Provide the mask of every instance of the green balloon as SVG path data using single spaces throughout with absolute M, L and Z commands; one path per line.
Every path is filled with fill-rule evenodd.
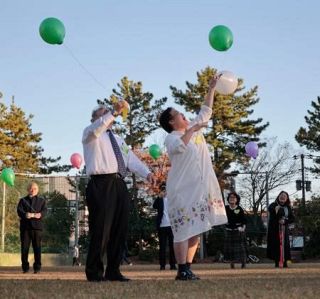
M 40 35 L 44 41 L 50 44 L 62 44 L 65 36 L 65 29 L 64 25 L 59 19 L 53 18 L 48 18 L 44 20 L 43 20 L 41 24 L 40 23 L 39 31 Z
M 160 157 L 162 153 L 160 147 L 158 145 L 154 144 L 150 146 L 149 149 L 149 154 L 150 154 L 152 158 L 156 159 Z
M 2 180 L 8 185 L 10 186 L 14 186 L 15 176 L 14 172 L 12 168 L 4 168 L 2 171 L 1 176 Z
M 223 25 L 219 25 L 212 28 L 209 34 L 209 42 L 212 47 L 213 48 L 218 51 L 225 51 L 229 49 L 232 46 L 233 42 L 233 35 L 230 29 L 227 27 Z

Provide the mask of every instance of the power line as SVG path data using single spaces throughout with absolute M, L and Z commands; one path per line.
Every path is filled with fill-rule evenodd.
M 101 87 L 105 90 L 107 89 L 91 72 L 85 67 L 75 55 L 72 50 L 68 47 L 67 47 L 65 43 L 63 45 L 70 55 L 76 62 L 91 78 Z

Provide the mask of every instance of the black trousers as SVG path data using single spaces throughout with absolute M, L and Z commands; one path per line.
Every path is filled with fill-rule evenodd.
M 34 260 L 33 269 L 37 271 L 41 270 L 41 248 L 42 230 L 36 230 L 20 229 L 21 251 L 21 257 L 22 267 L 23 271 L 27 271 L 29 270 L 29 266 L 28 257 L 30 245 L 32 242 L 32 245 L 34 253 Z
M 118 274 L 122 256 L 123 247 L 126 240 L 128 228 L 129 204 L 129 194 L 124 180 L 114 173 L 109 175 L 102 175 L 92 176 L 88 184 L 86 192 L 86 197 L 89 213 L 89 227 L 90 241 L 86 264 L 86 275 L 88 280 L 93 280 L 100 279 L 105 275 L 114 275 Z M 107 267 L 104 272 L 104 266 L 103 259 L 106 254 L 107 258 Z
M 158 231 L 160 247 L 159 252 L 159 263 L 161 267 L 165 267 L 166 263 L 166 250 L 167 242 L 168 240 L 169 248 L 169 260 L 170 266 L 175 266 L 176 261 L 175 258 L 173 244 L 173 235 L 171 227 L 170 226 L 168 227 L 159 227 Z

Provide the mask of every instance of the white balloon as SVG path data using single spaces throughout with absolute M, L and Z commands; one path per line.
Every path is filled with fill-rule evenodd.
M 234 93 L 238 86 L 238 79 L 232 72 L 228 71 L 222 71 L 217 74 L 221 76 L 217 82 L 216 89 L 216 91 L 223 95 L 226 95 Z

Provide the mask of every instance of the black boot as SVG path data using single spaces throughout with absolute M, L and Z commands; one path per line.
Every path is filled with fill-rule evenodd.
M 191 263 L 186 262 L 188 263 L 186 263 L 187 267 L 187 271 L 188 271 L 190 276 L 191 276 L 193 280 L 200 280 L 200 278 L 194 274 L 191 270 Z
M 185 264 L 178 264 L 178 268 L 177 275 L 175 279 L 176 280 L 187 280 L 189 279 L 189 275 L 187 271 L 187 265 Z

